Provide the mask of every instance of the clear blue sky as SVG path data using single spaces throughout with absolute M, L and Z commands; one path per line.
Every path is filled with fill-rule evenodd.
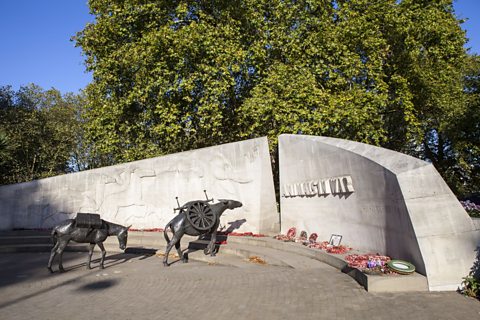
M 0 86 L 11 85 L 15 91 L 22 85 L 34 83 L 45 89 L 56 88 L 63 93 L 70 92 L 77 92 L 88 84 L 91 80 L 91 75 L 86 73 L 81 48 L 75 48 L 75 44 L 69 39 L 78 32 L 82 30 L 88 22 L 94 22 L 93 16 L 89 15 L 87 0 L 0 0 Z
M 70 92 L 76 92 L 86 86 L 91 80 L 91 75 L 86 73 L 80 48 L 75 48 L 74 44 L 70 39 L 75 33 L 83 29 L 87 22 L 93 22 L 93 17 L 89 15 L 87 0 L 0 0 L 0 86 L 11 85 L 15 91 L 22 85 L 34 83 L 46 89 L 54 87 L 63 93 Z M 467 30 L 467 36 L 470 40 L 466 47 L 471 47 L 470 52 L 480 54 L 480 0 L 456 0 L 454 6 L 458 17 L 470 19 L 462 26 Z
M 466 46 L 466 47 L 470 49 L 470 53 L 480 54 L 480 0 L 455 0 L 454 3 L 454 7 L 456 14 L 459 19 L 467 19 L 467 21 L 462 25 L 463 29 L 467 31 L 467 37 L 469 41 Z

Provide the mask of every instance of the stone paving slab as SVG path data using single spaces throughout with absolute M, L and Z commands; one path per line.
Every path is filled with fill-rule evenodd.
M 331 267 L 299 270 L 283 267 L 257 265 L 253 264 L 248 268 L 238 268 L 198 262 L 176 263 L 167 268 L 162 266 L 161 258 L 154 255 L 111 254 L 107 257 L 106 269 L 85 270 L 85 253 L 65 252 L 64 257 L 65 273 L 49 274 L 45 267 L 49 253 L 30 253 L 0 254 L 0 319 L 28 319 L 179 319 L 370 319 L 480 319 L 480 302 L 454 292 L 418 293 L 368 293 L 350 277 Z

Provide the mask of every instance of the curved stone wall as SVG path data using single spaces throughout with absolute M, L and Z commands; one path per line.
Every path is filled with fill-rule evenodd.
M 342 242 L 357 249 L 388 254 L 394 258 L 412 261 L 419 272 L 427 276 L 430 290 L 455 290 L 469 272 L 475 258 L 477 236 L 472 221 L 441 177 L 431 164 L 397 152 L 360 143 L 335 138 L 295 135 L 280 135 L 279 141 L 280 185 L 281 195 L 282 233 L 292 226 L 309 233 L 318 232 L 319 239 L 328 240 L 332 234 L 342 235 Z

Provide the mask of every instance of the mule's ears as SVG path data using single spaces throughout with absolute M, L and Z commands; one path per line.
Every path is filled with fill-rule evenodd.
M 129 230 L 132 226 L 133 225 L 130 225 L 125 229 Z

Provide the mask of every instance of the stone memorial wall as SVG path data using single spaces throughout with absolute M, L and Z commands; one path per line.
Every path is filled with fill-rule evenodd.
M 103 219 L 140 229 L 163 228 L 174 216 L 177 195 L 181 205 L 189 200 L 205 199 L 204 189 L 216 200 L 224 198 L 242 201 L 243 207 L 222 214 L 221 225 L 230 231 L 261 233 L 271 235 L 286 231 L 291 227 L 319 234 L 318 241 L 329 240 L 332 235 L 340 235 L 342 243 L 364 252 L 376 252 L 412 262 L 419 273 L 426 275 L 430 290 L 455 290 L 470 270 L 474 262 L 479 233 L 469 217 L 441 177 L 431 164 L 400 153 L 352 141 L 323 137 L 296 135 L 280 135 L 279 140 L 279 183 L 281 219 L 277 210 L 268 143 L 266 137 L 206 148 L 18 184 L 0 186 L 0 229 L 34 228 L 47 229 L 62 220 L 74 217 L 77 212 L 99 213 Z
M 342 243 L 367 252 L 376 252 L 413 262 L 419 272 L 427 276 L 430 290 L 455 290 L 473 266 L 477 237 L 472 221 L 436 170 L 431 164 L 403 154 L 385 149 L 346 140 L 323 137 L 295 135 L 280 135 L 279 140 L 279 150 L 282 232 L 293 226 L 310 233 L 317 232 L 320 240 L 329 240 L 332 234 L 342 235 Z
M 20 184 L 0 186 L 0 229 L 25 228 L 49 228 L 59 221 L 74 217 L 77 212 L 99 213 L 103 219 L 140 229 L 162 228 L 174 217 L 173 208 L 177 207 L 176 196 L 181 204 L 191 200 L 205 199 L 204 189 L 210 198 L 239 200 L 243 203 L 243 207 L 233 211 L 228 211 L 221 217 L 221 223 L 225 228 L 239 232 L 246 231 L 271 234 L 278 232 L 279 228 L 268 143 L 266 137 L 211 147 L 113 166 L 53 177 Z

